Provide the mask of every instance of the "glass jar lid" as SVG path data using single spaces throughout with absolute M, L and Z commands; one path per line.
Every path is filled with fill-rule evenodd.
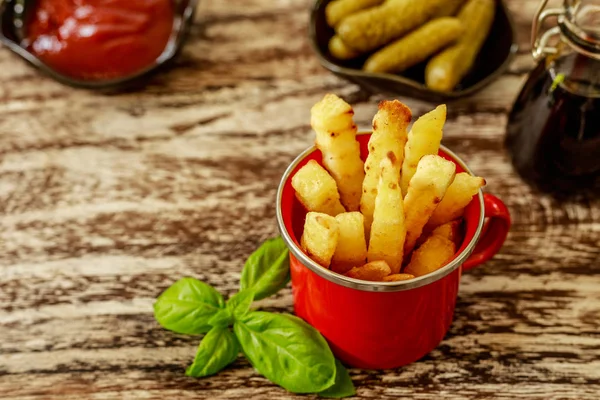
M 561 40 L 569 45 L 579 52 L 593 58 L 600 59 L 600 0 L 564 0 L 563 7 L 546 9 L 548 0 L 542 0 L 533 21 L 531 43 L 534 58 L 539 59 L 551 54 L 557 54 L 557 46 L 550 44 L 553 38 L 560 36 Z M 543 24 L 550 17 L 557 17 L 557 25 L 540 35 Z
M 564 18 L 558 20 L 561 27 L 561 32 L 577 45 L 589 52 L 600 53 L 600 0 L 565 0 L 565 13 Z

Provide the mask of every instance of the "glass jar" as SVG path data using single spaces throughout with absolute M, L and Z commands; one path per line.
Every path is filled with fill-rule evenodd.
M 509 116 L 507 128 L 506 146 L 516 170 L 525 180 L 544 191 L 566 194 L 583 189 L 592 189 L 595 193 L 600 187 L 600 0 L 565 0 L 562 8 L 544 10 L 548 0 L 542 0 L 534 21 L 532 31 L 532 53 L 538 64 L 528 78 L 517 99 Z M 558 25 L 540 36 L 541 25 L 548 17 L 557 17 Z

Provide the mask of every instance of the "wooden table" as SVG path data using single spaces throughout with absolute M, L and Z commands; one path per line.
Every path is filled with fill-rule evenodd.
M 355 106 L 357 123 L 367 127 L 381 96 L 372 96 L 321 69 L 307 42 L 308 0 L 237 0 L 228 2 L 208 0 L 203 1 L 189 42 L 175 68 L 152 79 L 145 91 L 106 95 L 64 87 L 31 69 L 5 49 L 0 50 L 0 399 L 284 399 L 292 396 L 260 376 L 242 358 L 215 377 L 200 380 L 184 377 L 184 369 L 192 360 L 199 339 L 173 334 L 156 325 L 150 308 L 155 297 L 178 278 L 191 275 L 214 285 L 226 295 L 236 290 L 243 261 L 262 240 L 277 234 L 274 203 L 279 178 L 290 161 L 314 139 L 309 124 L 309 108 L 328 91 L 342 95 Z M 454 324 L 444 343 L 421 361 L 393 371 L 351 371 L 360 398 L 407 397 L 416 399 L 511 398 L 548 399 L 600 399 L 600 200 L 586 197 L 577 202 L 563 202 L 535 193 L 515 175 L 502 147 L 507 112 L 533 62 L 528 52 L 529 27 L 537 1 L 510 0 L 519 27 L 521 51 L 509 71 L 489 88 L 469 99 L 451 104 L 444 143 L 464 158 L 475 171 L 489 180 L 488 190 L 503 198 L 513 214 L 514 226 L 505 247 L 492 261 L 464 276 Z M 293 311 L 290 288 L 260 304 L 270 311 Z M 433 106 L 403 98 L 418 116 Z

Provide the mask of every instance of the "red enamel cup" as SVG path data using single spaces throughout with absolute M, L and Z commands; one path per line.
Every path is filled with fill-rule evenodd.
M 299 247 L 306 211 L 295 197 L 291 179 L 297 171 L 311 159 L 321 162 L 322 153 L 313 146 L 300 155 L 287 169 L 279 186 L 277 202 L 277 216 L 280 232 L 290 250 L 290 262 L 295 312 L 322 333 L 339 359 L 350 366 L 369 369 L 388 369 L 408 364 L 425 356 L 441 342 L 451 325 L 462 271 L 468 270 L 488 260 L 497 253 L 506 239 L 511 223 L 508 209 L 498 197 L 480 192 L 465 210 L 465 239 L 451 262 L 433 273 L 407 281 L 395 282 L 368 282 L 342 276 L 322 267 L 310 259 Z M 456 172 L 470 171 L 462 160 L 443 146 L 438 155 L 456 163 Z M 358 134 L 357 138 L 361 147 L 361 154 L 364 160 L 368 153 L 367 145 L 371 134 Z

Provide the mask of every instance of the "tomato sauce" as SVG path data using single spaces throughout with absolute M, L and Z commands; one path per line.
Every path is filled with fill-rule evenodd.
M 36 8 L 27 26 L 27 38 L 30 51 L 56 71 L 73 78 L 88 80 L 98 80 L 113 79 L 130 75 L 150 66 L 163 52 L 167 45 L 172 31 L 174 18 L 174 6 L 172 0 L 37 0 Z

